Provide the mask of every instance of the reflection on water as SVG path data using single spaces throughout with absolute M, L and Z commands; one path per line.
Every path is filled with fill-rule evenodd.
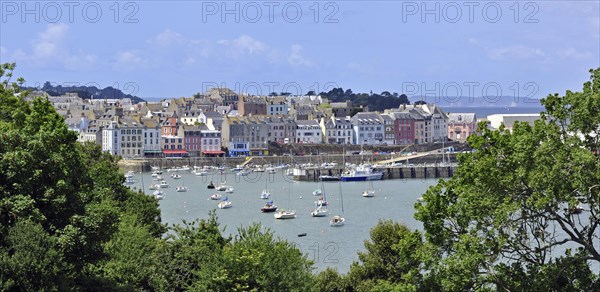
M 404 224 L 411 228 L 423 229 L 420 223 L 413 218 L 414 204 L 429 186 L 433 185 L 438 181 L 434 179 L 392 180 L 376 181 L 372 184 L 376 192 L 375 197 L 365 198 L 361 193 L 368 188 L 368 182 L 329 182 L 323 183 L 325 194 L 330 204 L 328 217 L 311 217 L 310 212 L 316 208 L 315 203 L 319 197 L 313 195 L 313 191 L 321 187 L 319 182 L 294 182 L 284 175 L 284 171 L 278 170 L 275 174 L 261 173 L 251 173 L 247 176 L 239 176 L 231 173 L 227 174 L 211 173 L 205 176 L 196 176 L 186 171 L 179 172 L 181 179 L 172 179 L 166 172 L 162 175 L 171 187 L 164 189 L 164 199 L 159 202 L 162 214 L 162 221 L 170 225 L 201 218 L 207 218 L 209 210 L 216 209 L 221 227 L 226 227 L 225 234 L 234 234 L 238 227 L 257 222 L 273 230 L 275 234 L 294 243 L 315 262 L 317 270 L 333 267 L 344 273 L 348 270 L 351 263 L 358 260 L 357 251 L 364 250 L 363 241 L 369 238 L 369 232 L 379 219 L 391 219 Z M 270 199 L 281 208 L 291 208 L 297 211 L 297 219 L 276 220 L 271 213 L 262 213 L 259 209 L 265 205 L 266 200 L 259 199 L 263 188 L 268 188 L 271 193 Z M 216 190 L 206 188 L 210 180 L 217 186 L 224 183 L 234 188 L 234 192 L 226 194 L 234 207 L 227 209 L 217 209 L 218 201 L 208 199 Z M 145 192 L 151 196 L 152 191 L 147 188 L 154 183 L 149 173 L 138 174 L 137 183 L 130 186 L 140 188 L 143 182 Z M 329 226 L 329 218 L 342 212 L 341 204 L 346 221 L 343 227 L 333 228 Z M 188 192 L 176 192 L 175 187 L 180 185 L 188 187 Z M 306 233 L 306 236 L 298 237 L 300 233 Z

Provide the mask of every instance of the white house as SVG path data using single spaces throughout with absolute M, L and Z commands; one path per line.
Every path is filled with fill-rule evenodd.
M 351 120 L 354 130 L 354 144 L 361 145 L 367 144 L 370 145 L 381 144 L 385 143 L 384 136 L 384 126 L 383 119 L 377 113 L 367 112 L 359 112 L 351 118 Z
M 102 133 L 102 151 L 107 152 L 113 155 L 117 155 L 120 154 L 120 131 L 117 122 L 113 120 L 108 126 L 103 128 Z
M 313 144 L 322 143 L 322 131 L 320 125 L 314 120 L 297 120 L 296 123 L 296 142 L 298 143 Z

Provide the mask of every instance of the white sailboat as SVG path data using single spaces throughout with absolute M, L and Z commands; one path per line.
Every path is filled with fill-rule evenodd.
M 345 223 L 345 218 L 341 215 L 334 215 L 330 221 L 330 226 L 333 227 L 340 227 L 344 225 Z M 339 186 L 340 196 L 340 200 L 341 212 L 343 215 L 343 202 L 341 185 L 341 181 L 340 181 Z
M 187 192 L 189 190 L 188 187 L 185 186 L 185 181 L 184 179 L 180 180 L 182 181 L 182 185 L 181 186 L 177 186 L 176 188 L 176 192 Z
M 322 204 L 317 203 L 317 208 L 311 212 L 311 216 L 316 217 L 323 217 L 327 216 L 328 212 L 327 206 L 326 195 L 324 189 L 324 184 L 322 180 L 321 181 L 321 185 L 319 190 L 323 196 L 322 201 L 326 203 L 320 203 Z
M 262 191 L 260 197 L 262 199 L 269 199 L 270 195 L 270 192 L 268 188 L 269 177 L 268 173 L 266 176 L 265 183 L 265 187 Z
M 363 191 L 362 196 L 365 197 L 374 197 L 375 195 L 375 190 L 374 190 L 372 181 L 369 181 L 369 188 L 368 186 L 367 190 Z
M 294 219 L 296 216 L 296 211 L 291 209 L 283 209 L 281 208 L 275 212 L 274 217 L 274 218 L 279 219 Z M 288 208 L 290 205 L 290 199 L 292 191 L 292 182 L 293 181 L 289 180 L 289 184 L 288 201 Z

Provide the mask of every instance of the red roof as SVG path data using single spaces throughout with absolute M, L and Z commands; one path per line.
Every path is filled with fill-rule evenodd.
M 168 154 L 187 154 L 187 151 L 185 150 L 176 150 L 167 149 L 163 150 L 163 153 Z

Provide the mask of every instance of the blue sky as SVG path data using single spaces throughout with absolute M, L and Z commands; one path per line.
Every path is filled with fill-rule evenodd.
M 16 75 L 26 77 L 29 86 L 48 81 L 58 84 L 96 84 L 101 87 L 112 86 L 145 98 L 156 98 L 189 96 L 215 84 L 224 85 L 237 91 L 267 94 L 272 90 L 305 93 L 309 90 L 324 91 L 335 85 L 356 92 L 383 91 L 432 96 L 457 95 L 476 96 L 497 94 L 542 97 L 550 93 L 578 90 L 589 78 L 588 69 L 600 67 L 600 6 L 598 1 L 479 2 L 415 1 L 295 1 L 281 2 L 189 1 L 102 2 L 51 2 L 1 1 L 0 62 L 18 62 Z

